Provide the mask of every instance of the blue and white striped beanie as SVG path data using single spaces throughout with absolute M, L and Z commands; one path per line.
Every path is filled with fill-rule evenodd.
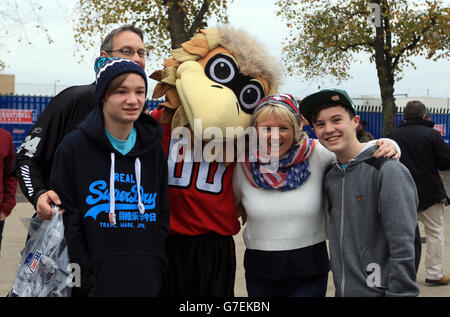
M 105 92 L 109 84 L 113 79 L 122 74 L 127 73 L 136 73 L 142 76 L 145 82 L 146 92 L 147 94 L 148 88 L 147 77 L 144 69 L 139 65 L 133 61 L 128 59 L 123 58 L 105 57 L 98 57 L 95 62 L 94 68 L 96 75 L 96 85 L 95 96 L 97 103 L 97 105 L 102 106 L 102 101 Z

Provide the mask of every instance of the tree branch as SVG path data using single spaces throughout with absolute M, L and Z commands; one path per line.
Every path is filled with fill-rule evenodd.
M 429 23 L 419 34 L 415 36 L 410 44 L 401 49 L 399 53 L 398 54 L 394 56 L 394 61 L 391 68 L 395 69 L 402 55 L 407 51 L 416 48 L 421 39 L 421 35 L 428 31 L 430 28 L 436 24 L 436 20 L 433 16 L 431 19 L 430 25 Z
M 204 0 L 202 5 L 198 13 L 196 15 L 195 13 L 195 18 L 189 30 L 190 37 L 194 35 L 194 34 L 202 25 L 203 20 L 205 15 L 208 11 L 209 5 L 208 0 Z
M 373 47 L 375 46 L 375 42 L 373 41 L 364 41 L 366 42 L 361 42 L 357 43 L 349 44 L 344 47 L 340 47 L 339 49 L 344 52 L 345 52 L 353 48 L 355 48 L 359 46 L 368 46 Z

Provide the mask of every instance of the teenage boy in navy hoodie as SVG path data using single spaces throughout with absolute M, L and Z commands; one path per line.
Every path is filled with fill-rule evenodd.
M 68 245 L 70 262 L 79 264 L 81 269 L 81 288 L 73 288 L 73 296 L 158 296 L 162 278 L 166 267 L 165 244 L 169 227 L 169 209 L 167 185 L 167 162 L 160 142 L 163 132 L 161 125 L 154 119 L 142 113 L 147 93 L 147 81 L 145 71 L 136 63 L 127 59 L 101 57 L 95 61 L 96 79 L 96 89 L 95 94 L 98 105 L 76 129 L 65 137 L 56 152 L 51 175 L 51 186 L 60 196 L 64 213 L 65 236 Z

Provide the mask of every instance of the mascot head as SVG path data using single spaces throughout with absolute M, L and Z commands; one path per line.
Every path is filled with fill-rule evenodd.
M 282 72 L 277 60 L 269 55 L 263 46 L 242 30 L 237 30 L 225 25 L 220 25 L 215 28 L 206 29 L 201 31 L 188 41 L 183 43 L 181 48 L 173 50 L 170 57 L 164 61 L 164 68 L 153 73 L 150 77 L 158 82 L 153 94 L 153 98 L 165 97 L 165 101 L 159 105 L 165 108 L 160 123 L 172 122 L 172 128 L 189 126 L 194 128 L 194 120 L 201 119 L 201 129 L 203 133 L 209 127 L 220 128 L 225 138 L 227 126 L 234 128 L 241 127 L 245 129 L 249 126 L 252 114 L 256 106 L 265 96 L 276 93 L 280 84 Z

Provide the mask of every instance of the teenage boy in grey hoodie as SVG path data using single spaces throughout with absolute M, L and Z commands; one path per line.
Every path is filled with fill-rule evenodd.
M 407 168 L 398 161 L 385 158 L 375 158 L 371 156 L 376 149 L 376 146 L 365 148 L 357 139 L 356 131 L 360 118 L 356 113 L 352 101 L 345 91 L 336 89 L 325 89 L 306 97 L 300 104 L 301 112 L 312 125 L 319 140 L 327 149 L 335 153 L 337 159 L 324 175 L 324 188 L 329 206 L 329 233 L 330 263 L 336 290 L 336 296 L 417 296 L 419 292 L 416 280 L 414 239 L 417 222 L 417 209 L 418 199 L 414 182 Z

